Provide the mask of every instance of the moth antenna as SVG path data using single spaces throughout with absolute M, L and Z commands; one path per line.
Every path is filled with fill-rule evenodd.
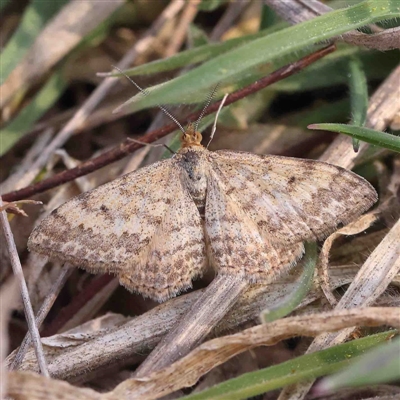
M 210 104 L 214 96 L 219 85 L 219 83 L 217 83 L 209 95 L 198 118 L 195 124 L 195 131 L 198 131 L 198 126 L 206 110 Z
M 158 144 L 148 143 L 137 140 L 132 138 L 128 138 L 128 140 L 145 146 L 156 147 L 164 147 L 173 154 L 175 155 L 178 154 L 169 147 L 165 144 L 160 143 Z
M 136 82 L 117 66 L 111 65 L 115 69 L 127 78 L 142 94 L 146 96 L 150 94 L 150 92 L 146 90 L 139 86 Z M 185 134 L 185 130 L 179 122 L 176 117 L 173 116 L 164 106 L 158 105 L 156 106 L 163 111 L 165 115 L 167 115 L 179 128 Z
M 224 104 L 229 94 L 225 94 L 220 104 L 216 114 L 212 130 L 211 134 L 210 139 L 206 147 L 208 149 L 209 146 L 213 138 L 216 131 L 216 127 L 218 118 L 221 110 L 222 110 Z

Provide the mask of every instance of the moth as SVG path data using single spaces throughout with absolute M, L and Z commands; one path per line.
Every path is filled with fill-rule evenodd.
M 236 275 L 252 283 L 270 283 L 294 265 L 304 252 L 303 242 L 321 240 L 336 228 L 338 224 L 346 224 L 371 207 L 377 200 L 376 191 L 365 179 L 345 169 L 319 161 L 223 150 L 213 152 L 202 146 L 202 136 L 192 124 L 182 134 L 180 150 L 170 159 L 160 161 L 75 197 L 56 209 L 35 228 L 29 239 L 28 246 L 30 250 L 83 268 L 92 273 L 113 273 L 126 288 L 158 301 L 163 301 L 191 287 L 193 279 L 202 275 L 211 266 L 217 274 Z

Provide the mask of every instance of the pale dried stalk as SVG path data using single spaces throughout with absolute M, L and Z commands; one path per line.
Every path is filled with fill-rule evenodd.
M 114 85 L 118 82 L 118 78 L 108 77 L 99 85 L 81 107 L 73 116 L 64 127 L 54 138 L 46 148 L 44 152 L 37 158 L 27 173 L 23 178 L 24 182 L 29 181 L 31 182 L 47 162 L 51 155 L 67 141 L 75 131 L 77 127 L 81 126 Z M 125 69 L 136 59 L 136 57 L 145 51 L 153 40 L 155 36 L 166 22 L 178 13 L 185 4 L 184 0 L 175 0 L 167 6 L 163 12 L 143 36 L 142 38 L 138 40 L 132 48 L 122 59 L 117 65 L 118 68 Z M 116 0 L 116 4 L 123 2 L 120 0 Z
M 218 275 L 200 296 L 187 313 L 179 324 L 165 336 L 153 351 L 136 371 L 136 376 L 141 377 L 163 368 L 171 364 L 191 351 L 196 345 L 202 341 L 205 337 L 213 328 L 226 314 L 236 302 L 248 284 L 243 278 L 230 276 Z
M 43 350 L 38 329 L 36 325 L 33 311 L 29 296 L 28 290 L 23 273 L 22 268 L 9 223 L 6 212 L 2 211 L 0 214 L 0 219 L 4 232 L 9 253 L 10 259 L 14 274 L 19 285 L 23 302 L 25 314 L 31 336 L 32 337 L 38 363 L 41 371 L 44 376 L 49 376 L 47 365 L 43 354 Z M 2 200 L 0 195 L 0 208 L 3 205 Z
M 38 312 L 35 318 L 35 322 L 38 329 L 40 328 L 43 322 L 51 308 L 58 296 L 58 295 L 66 282 L 72 271 L 72 268 L 67 264 L 65 264 L 62 269 L 60 274 L 50 289 L 50 290 Z M 10 368 L 12 370 L 18 369 L 23 360 L 28 349 L 32 341 L 31 334 L 28 332 L 23 340 L 21 344 Z
M 74 347 L 56 350 L 46 346 L 45 350 L 50 372 L 52 376 L 64 379 L 73 380 L 79 379 L 88 380 L 86 375 L 89 370 L 95 372 L 99 371 L 119 360 L 127 362 L 135 354 L 142 353 L 155 346 L 168 331 L 174 328 L 182 317 L 200 297 L 204 290 L 199 290 L 171 300 L 140 316 L 132 319 L 124 324 L 113 329 L 95 338 L 77 343 Z M 259 313 L 265 308 L 265 304 L 274 304 L 279 303 L 298 285 L 297 281 L 293 281 L 293 275 L 290 279 L 269 285 L 253 285 L 243 294 L 236 305 L 219 324 L 213 334 L 233 329 L 237 326 L 258 317 Z M 25 370 L 37 370 L 35 358 L 30 349 L 21 368 Z M 333 274 L 333 285 L 342 285 L 352 279 L 354 275 L 350 274 L 347 280 L 339 279 Z M 310 293 L 303 302 L 303 306 L 318 298 L 319 294 L 314 291 Z M 10 354 L 9 363 L 13 360 L 14 354 Z
M 155 399 L 182 388 L 194 385 L 205 373 L 238 354 L 258 346 L 268 346 L 287 338 L 300 335 L 313 337 L 323 332 L 330 332 L 339 330 L 355 324 L 365 326 L 391 325 L 400 328 L 400 322 L 397 311 L 392 308 L 365 308 L 361 310 L 342 310 L 313 315 L 309 314 L 301 317 L 290 317 L 267 324 L 255 326 L 234 335 L 214 339 L 201 345 L 195 350 L 181 360 L 162 370 L 152 374 L 145 379 L 141 378 L 134 378 L 123 382 L 109 393 L 101 394 L 88 389 L 77 388 L 63 381 L 52 380 L 30 373 L 13 372 L 8 374 L 8 395 L 21 400 L 48 400 L 56 398 L 62 400 L 82 399 L 114 400 L 128 398 L 147 400 Z
M 110 367 L 115 365 L 122 366 L 132 363 L 132 359 L 135 355 L 145 353 L 149 348 L 153 348 L 169 330 L 173 329 L 204 291 L 203 289 L 173 299 L 140 316 L 108 330 L 79 341 L 75 340 L 73 345 L 61 348 L 50 345 L 48 341 L 44 349 L 51 376 L 72 381 L 86 381 Z M 212 332 L 211 336 L 219 335 L 225 332 L 234 330 L 243 324 L 258 318 L 260 312 L 265 309 L 266 304 L 273 306 L 282 302 L 298 286 L 297 275 L 291 274 L 270 285 L 252 285 L 240 298 L 236 304 Z M 332 288 L 336 288 L 351 282 L 358 271 L 357 267 L 345 269 L 338 267 L 330 270 Z M 322 296 L 318 288 L 313 288 L 301 303 L 301 312 L 309 312 L 310 304 Z M 37 370 L 36 357 L 30 348 L 21 369 L 28 370 Z M 55 335 L 48 339 L 54 342 L 62 335 Z M 294 272 L 301 271 L 303 265 L 299 264 Z M 14 353 L 8 357 L 8 363 L 12 362 Z
M 9 396 L 14 400 L 102 400 L 102 395 L 90 389 L 76 387 L 66 382 L 53 379 L 49 379 L 32 373 L 24 373 L 17 371 L 19 372 L 9 372 L 7 377 L 8 379 L 8 386 L 7 391 Z

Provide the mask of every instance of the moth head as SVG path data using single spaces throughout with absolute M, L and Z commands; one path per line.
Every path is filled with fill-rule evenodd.
M 186 130 L 182 133 L 181 140 L 182 144 L 182 148 L 193 146 L 201 146 L 202 136 L 200 132 L 195 129 L 194 125 L 190 124 L 189 124 Z

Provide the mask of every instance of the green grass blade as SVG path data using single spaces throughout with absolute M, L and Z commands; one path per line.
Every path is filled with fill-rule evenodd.
M 389 331 L 373 335 L 310 354 L 307 354 L 286 362 L 270 367 L 253 372 L 245 374 L 239 377 L 229 380 L 204 391 L 181 398 L 184 400 L 234 400 L 245 399 L 263 393 L 280 388 L 284 386 L 308 379 L 313 379 L 338 370 L 348 365 L 350 361 L 366 352 L 373 347 L 384 342 L 397 331 Z
M 344 9 L 336 10 L 300 24 L 279 31 L 265 37 L 257 39 L 214 58 L 184 75 L 163 84 L 148 89 L 152 96 L 136 96 L 130 100 L 132 112 L 148 107 L 152 107 L 158 104 L 194 103 L 202 100 L 212 87 L 220 83 L 219 94 L 232 91 L 233 82 L 239 78 L 249 74 L 249 70 L 254 69 L 262 64 L 271 64 L 281 62 L 283 58 L 304 51 L 317 43 L 331 38 L 353 29 L 388 18 L 395 18 L 400 16 L 400 8 L 397 0 L 366 0 L 358 4 Z
M 261 320 L 266 323 L 274 321 L 287 315 L 297 307 L 305 297 L 311 288 L 312 287 L 314 274 L 317 258 L 317 247 L 316 243 L 305 243 L 304 270 L 300 278 L 296 289 L 291 293 L 279 304 L 266 310 L 261 313 Z
M 318 130 L 322 130 L 346 134 L 356 139 L 358 139 L 374 145 L 386 148 L 393 151 L 400 152 L 400 137 L 395 135 L 367 128 L 350 125 L 343 124 L 327 123 L 322 123 L 320 124 L 312 124 L 308 126 L 309 129 Z
M 3 83 L 14 68 L 29 49 L 46 24 L 69 0 L 52 1 L 32 0 L 31 4 L 26 9 L 17 29 L 7 44 L 0 56 L 2 72 L 0 78 L 0 85 Z
M 351 125 L 362 127 L 366 122 L 368 103 L 368 92 L 367 81 L 360 59 L 356 57 L 350 58 L 349 67 L 349 73 L 350 71 L 349 82 L 352 118 Z M 359 145 L 359 139 L 353 137 L 353 147 L 355 151 L 358 151 Z
M 358 359 L 352 365 L 336 374 L 321 381 L 316 388 L 317 393 L 325 394 L 346 387 L 353 387 L 387 383 L 400 379 L 400 336 L 389 343 L 380 345 Z
M 222 43 L 212 43 L 203 45 L 196 48 L 180 52 L 166 59 L 157 60 L 152 62 L 129 69 L 124 71 L 127 75 L 132 76 L 154 74 L 169 71 L 205 61 L 222 54 L 234 48 L 247 43 L 257 38 L 266 36 L 277 30 L 278 26 L 264 30 L 254 34 L 232 39 Z M 116 72 L 117 73 L 101 74 L 101 76 L 124 76 L 120 73 Z M 279 27 L 282 27 L 286 25 L 280 24 Z

